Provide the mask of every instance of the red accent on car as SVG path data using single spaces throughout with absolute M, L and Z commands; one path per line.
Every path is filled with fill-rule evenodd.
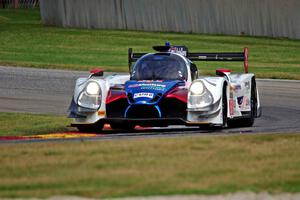
M 121 90 L 109 90 L 108 95 L 107 93 L 106 104 L 108 104 L 119 99 L 123 98 L 127 98 L 125 91 Z
M 217 69 L 218 73 L 219 72 L 227 73 L 232 71 L 228 69 L 226 69 L 220 68 L 222 69 Z
M 99 76 L 103 76 L 104 70 L 97 68 L 90 70 L 90 72 L 92 75 Z
M 217 69 L 216 71 L 216 75 L 220 76 L 224 76 L 226 74 L 224 73 L 229 73 L 232 71 L 228 69 Z
M 246 46 L 244 49 L 244 67 L 245 73 L 248 73 L 248 49 Z
M 175 88 L 169 92 L 170 93 L 166 95 L 166 98 L 175 98 L 185 103 L 187 103 L 188 90 L 185 88 L 181 88 L 183 89 L 176 87 L 178 88 Z

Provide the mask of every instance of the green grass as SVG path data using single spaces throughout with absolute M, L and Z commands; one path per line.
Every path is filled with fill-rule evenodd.
M 11 113 L 0 113 L 0 136 L 12 136 L 31 135 L 60 132 L 66 131 L 67 129 L 66 127 L 70 124 L 70 120 L 65 117 L 61 116 L 42 115 L 34 114 Z
M 108 71 L 127 71 L 127 49 L 132 46 L 136 52 L 147 52 L 152 51 L 151 46 L 161 44 L 168 40 L 173 44 L 183 44 L 189 47 L 190 51 L 197 52 L 242 51 L 245 46 L 249 47 L 250 53 L 250 71 L 255 72 L 258 77 L 300 79 L 300 41 L 281 38 L 274 39 L 272 38 L 241 36 L 231 36 L 191 34 L 148 32 L 116 30 L 88 30 L 69 28 L 61 28 L 41 25 L 39 10 L 0 10 L 0 65 L 27 66 L 31 67 L 85 70 L 98 66 L 103 68 Z M 205 62 L 197 64 L 202 74 L 214 74 L 215 69 L 219 67 L 228 67 L 238 72 L 242 72 L 242 63 L 228 63 Z
M 278 134 L 260 135 L 211 136 L 166 138 L 146 138 L 119 140 L 109 140 L 82 142 L 11 144 L 0 145 L 0 197 L 46 197 L 59 195 L 72 195 L 90 197 L 116 197 L 185 194 L 214 194 L 231 193 L 240 191 L 267 192 L 273 193 L 286 192 L 300 192 L 300 134 Z

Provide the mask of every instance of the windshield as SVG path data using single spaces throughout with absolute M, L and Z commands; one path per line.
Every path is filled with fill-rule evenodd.
M 187 80 L 187 74 L 188 74 L 186 65 L 184 61 L 180 56 L 166 53 L 167 54 L 151 54 L 140 59 L 134 66 L 133 71 L 132 69 L 131 79 L 134 80 Z

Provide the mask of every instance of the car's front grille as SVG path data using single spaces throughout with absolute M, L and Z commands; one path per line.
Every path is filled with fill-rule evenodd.
M 135 101 L 133 97 L 132 93 L 128 93 L 127 96 L 127 97 L 129 101 L 129 102 L 134 103 L 135 103 Z
M 155 102 L 159 100 L 161 98 L 162 94 L 163 93 L 158 93 L 151 101 L 151 102 Z
M 129 104 L 126 98 L 121 98 L 106 105 L 106 109 L 107 117 L 112 117 L 110 118 L 117 117 L 124 117 L 124 115 L 125 111 Z
M 162 117 L 167 118 L 181 118 L 185 119 L 187 115 L 187 107 L 186 103 L 174 98 L 165 98 L 167 99 L 163 99 L 159 104 L 160 109 L 162 114 Z
M 126 117 L 129 118 L 160 118 L 160 115 L 158 109 L 154 107 L 156 106 L 150 105 L 133 105 L 127 110 Z

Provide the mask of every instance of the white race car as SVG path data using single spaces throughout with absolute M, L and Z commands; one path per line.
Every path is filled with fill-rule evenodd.
M 166 45 L 153 47 L 156 53 L 133 53 L 131 47 L 128 52 L 129 75 L 113 75 L 104 77 L 101 69 L 92 70 L 89 77 L 79 78 L 76 82 L 73 98 L 69 110 L 69 117 L 74 119 L 72 126 L 76 127 L 83 132 L 97 132 L 102 130 L 104 124 L 109 124 L 114 129 L 133 129 L 137 125 L 145 127 L 165 127 L 171 125 L 181 125 L 205 127 L 209 126 L 230 127 L 252 126 L 255 118 L 261 116 L 261 108 L 254 74 L 248 72 L 248 49 L 238 53 L 190 53 L 186 46 L 172 46 L 168 42 Z M 229 69 L 217 69 L 215 77 L 198 77 L 198 69 L 192 61 L 243 61 L 245 70 L 244 74 L 233 74 Z

